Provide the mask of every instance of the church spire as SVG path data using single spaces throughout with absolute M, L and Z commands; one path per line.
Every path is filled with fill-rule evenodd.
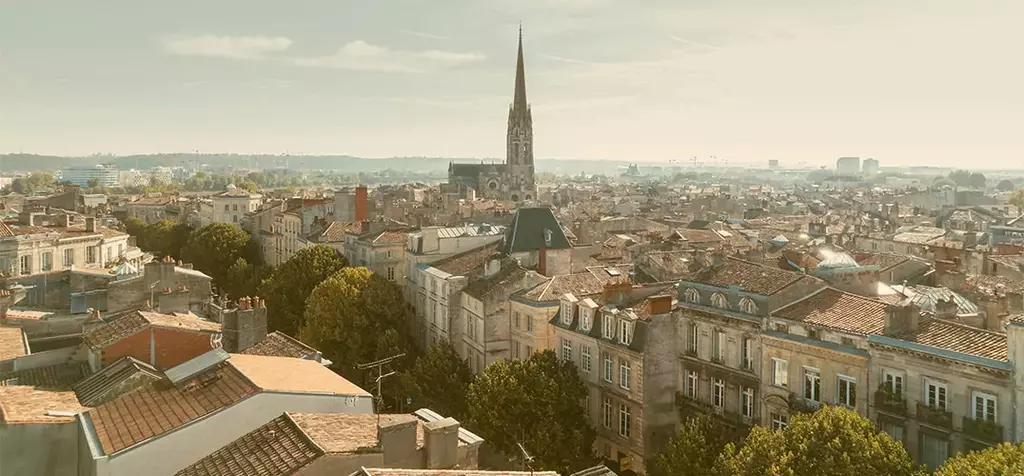
M 522 37 L 522 26 L 520 23 L 519 35 L 518 52 L 513 109 L 518 110 L 525 110 L 528 105 L 526 97 L 526 91 L 524 65 Z

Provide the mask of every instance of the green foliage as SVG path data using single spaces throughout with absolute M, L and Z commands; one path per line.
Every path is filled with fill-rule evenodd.
M 1012 192 L 1008 200 L 1008 203 L 1016 207 L 1018 215 L 1024 213 L 1024 187 L 1016 189 Z
M 472 428 L 499 451 L 507 455 L 520 455 L 517 444 L 521 444 L 534 459 L 533 467 L 537 470 L 553 470 L 565 475 L 585 468 L 595 463 L 591 451 L 595 435 L 582 403 L 587 395 L 587 390 L 573 363 L 558 360 L 554 353 L 549 350 L 532 355 L 528 360 L 498 361 L 488 366 L 470 386 L 467 397 Z
M 703 415 L 698 417 L 688 419 L 669 443 L 666 449 L 655 457 L 650 468 L 651 474 L 655 476 L 702 476 L 707 474 L 709 469 L 713 467 L 719 455 L 728 444 L 733 442 L 732 436 L 723 425 L 717 424 L 709 416 Z
M 1003 179 L 996 185 L 996 189 L 1001 192 L 1008 192 L 1014 190 L 1015 184 L 1011 181 L 1007 179 Z
M 176 259 L 181 258 L 182 249 L 188 241 L 191 230 L 186 224 L 169 220 L 163 220 L 150 224 L 136 218 L 129 218 L 123 221 L 127 233 L 136 237 L 136 245 L 141 249 L 155 254 L 160 257 L 165 256 L 170 256 Z
M 356 370 L 356 365 L 389 357 L 412 349 L 407 336 L 403 331 L 412 317 L 412 309 L 405 302 L 401 290 L 392 282 L 363 268 L 344 267 L 315 287 L 306 302 L 305 321 L 299 333 L 302 341 L 320 350 L 347 379 L 366 389 L 376 388 L 374 372 Z M 399 395 L 393 390 L 398 386 L 390 384 L 383 403 L 384 408 L 396 408 Z M 400 372 L 406 370 L 414 356 L 408 355 L 392 364 L 390 370 Z
M 10 191 L 21 194 L 29 195 L 34 192 L 46 189 L 54 184 L 54 179 L 53 174 L 46 172 L 38 172 L 30 174 L 28 177 L 21 177 L 15 178 L 9 186 Z
M 934 476 L 995 476 L 1024 474 L 1024 443 L 1019 443 L 1015 445 L 1008 443 L 1003 443 L 998 446 L 979 451 L 960 454 L 950 459 L 936 472 Z
M 986 184 L 986 177 L 981 173 L 975 172 L 973 173 L 967 170 L 957 170 L 950 172 L 949 177 L 957 186 L 979 188 L 983 189 Z
M 418 358 L 413 366 L 403 377 L 404 387 L 412 399 L 414 408 L 429 408 L 444 416 L 463 421 L 468 415 L 467 394 L 473 375 L 467 362 L 460 357 L 453 345 L 446 340 L 430 346 L 426 353 Z
M 253 296 L 258 294 L 258 289 L 261 282 L 265 279 L 270 278 L 273 272 L 272 268 L 251 263 L 244 258 L 240 257 L 227 269 L 227 278 L 221 286 L 230 296 Z
M 212 223 L 192 232 L 181 252 L 184 260 L 191 262 L 195 269 L 202 271 L 213 278 L 215 284 L 225 290 L 238 289 L 236 285 L 231 282 L 232 266 L 237 264 L 238 258 L 243 258 L 247 261 L 254 257 L 246 256 L 250 243 L 250 237 L 246 232 L 237 227 L 224 223 Z M 234 272 L 237 278 L 238 267 Z M 258 262 L 259 258 L 255 257 L 254 261 Z
M 303 323 L 307 299 L 317 285 L 347 265 L 344 258 L 330 246 L 322 244 L 300 250 L 276 270 L 273 276 L 262 284 L 259 289 L 259 295 L 265 299 L 267 303 L 270 329 L 296 336 Z
M 834 406 L 827 406 L 812 414 L 794 416 L 789 426 L 780 432 L 761 427 L 754 427 L 740 448 L 733 444 L 728 444 L 716 463 L 715 474 L 730 475 L 856 476 L 873 475 L 918 475 L 911 458 L 902 445 L 884 433 L 880 433 L 870 421 L 845 408 Z

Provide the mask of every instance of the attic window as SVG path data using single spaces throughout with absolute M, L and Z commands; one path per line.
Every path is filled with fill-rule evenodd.
M 551 246 L 552 244 L 552 238 L 553 234 L 551 230 L 549 229 L 544 229 L 544 237 L 545 245 L 547 246 Z
M 748 314 L 756 314 L 757 310 L 757 306 L 751 299 L 747 298 L 742 298 L 739 304 L 741 311 Z
M 624 320 L 620 320 L 620 327 L 619 340 L 620 344 L 627 345 L 631 344 L 633 329 L 633 323 L 627 320 L 622 319 Z
M 728 304 L 727 300 L 723 294 L 719 293 L 712 294 L 711 302 L 712 306 L 718 308 L 727 309 L 728 308 Z
M 621 272 L 618 269 L 610 267 L 609 268 L 605 268 L 606 273 L 610 276 L 616 277 L 621 276 Z
M 688 288 L 685 292 L 685 298 L 687 302 L 694 303 L 699 303 L 700 297 L 699 291 L 693 288 Z

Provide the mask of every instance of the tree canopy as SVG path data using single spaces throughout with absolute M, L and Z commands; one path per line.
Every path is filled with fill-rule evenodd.
M 1015 184 L 1011 181 L 1007 179 L 1003 179 L 997 183 L 996 188 L 998 191 L 1005 192 L 1011 191 L 1015 189 Z
M 441 415 L 463 421 L 468 415 L 467 395 L 470 384 L 473 380 L 473 375 L 467 362 L 461 358 L 453 345 L 446 340 L 431 345 L 423 355 L 416 359 L 415 363 L 403 378 L 406 393 L 412 398 L 413 405 L 418 408 L 426 407 L 436 411 Z
M 565 474 L 591 466 L 594 461 L 591 451 L 595 434 L 582 403 L 587 395 L 587 390 L 573 363 L 559 360 L 551 350 L 532 355 L 528 360 L 497 361 L 488 366 L 469 387 L 468 399 L 470 419 L 473 429 L 498 450 L 507 455 L 520 455 L 518 443 L 534 458 L 533 468 L 537 470 L 552 470 Z
M 905 448 L 885 433 L 880 433 L 870 421 L 845 408 L 834 406 L 827 406 L 812 414 L 796 415 L 785 429 L 777 431 L 762 427 L 754 427 L 739 449 L 735 444 L 728 444 L 716 464 L 716 474 L 741 475 L 801 475 L 858 476 L 881 474 L 898 476 L 919 474 Z
M 950 459 L 936 472 L 934 476 L 997 476 L 1017 474 L 1024 474 L 1024 443 L 1019 443 L 1015 445 L 1008 443 L 1003 443 L 998 446 L 979 451 L 960 454 Z
M 273 275 L 260 286 L 259 295 L 265 299 L 267 304 L 269 320 L 268 324 L 271 330 L 277 330 L 296 337 L 303 323 L 306 306 L 306 301 L 316 286 L 347 265 L 344 258 L 335 250 L 327 245 L 320 244 L 309 248 L 301 249 L 276 269 Z
M 393 283 L 363 267 L 344 267 L 316 286 L 307 299 L 304 323 L 299 334 L 302 341 L 318 349 L 333 362 L 333 367 L 349 380 L 367 389 L 375 388 L 376 373 L 360 371 L 355 366 L 412 351 L 407 335 L 404 331 L 413 312 L 405 302 L 401 290 Z M 391 370 L 402 372 L 414 356 L 408 355 L 391 366 Z M 385 407 L 391 407 L 398 396 L 397 391 L 386 395 Z
M 1024 187 L 1017 189 L 1013 191 L 1008 199 L 1008 203 L 1016 207 L 1018 216 L 1024 212 Z
M 732 434 L 705 414 L 701 416 L 687 419 L 662 453 L 658 454 L 654 459 L 650 468 L 651 474 L 657 476 L 703 476 L 708 474 L 709 469 L 714 467 L 717 459 L 726 446 L 733 441 Z
M 159 256 L 170 256 L 179 260 L 182 256 L 182 249 L 188 241 L 191 230 L 186 224 L 169 220 L 162 220 L 154 223 L 148 224 L 137 218 L 128 218 L 124 222 L 127 233 L 136 237 L 136 243 L 139 248 L 145 251 L 151 252 Z
M 213 223 L 193 231 L 181 251 L 183 259 L 192 263 L 194 267 L 212 277 L 215 283 L 220 287 L 230 292 L 236 287 L 231 284 L 231 278 L 234 273 L 237 277 L 238 268 L 231 270 L 232 266 L 237 264 L 238 258 L 243 258 L 249 263 L 260 263 L 260 256 L 251 256 L 250 237 L 248 233 L 235 226 L 225 223 Z

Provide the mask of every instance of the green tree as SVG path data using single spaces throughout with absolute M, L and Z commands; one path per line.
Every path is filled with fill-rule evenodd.
M 296 336 L 303 323 L 307 299 L 317 285 L 347 265 L 344 258 L 335 250 L 327 245 L 320 244 L 309 248 L 301 249 L 287 261 L 278 267 L 271 278 L 267 280 L 260 286 L 259 295 L 266 300 L 269 319 L 268 325 L 272 329 Z
M 1015 445 L 1008 443 L 1003 443 L 998 446 L 979 451 L 960 454 L 950 459 L 936 472 L 934 476 L 988 476 L 1017 475 L 1024 474 L 1024 443 L 1019 443 Z
M 985 175 L 979 172 L 971 173 L 968 179 L 968 185 L 972 187 L 980 189 L 984 189 L 986 185 L 987 181 Z
M 193 231 L 181 251 L 183 259 L 192 263 L 194 268 L 205 273 L 213 278 L 215 284 L 226 290 L 235 287 L 229 281 L 230 276 L 229 269 L 236 263 L 239 258 L 245 258 L 245 252 L 250 240 L 249 234 L 237 227 L 224 223 L 213 223 Z
M 996 184 L 996 189 L 1001 192 L 1008 192 L 1014 190 L 1015 186 L 1013 182 L 1007 179 L 1002 179 L 1004 180 L 999 181 L 997 185 Z
M 551 350 L 532 355 L 528 360 L 498 361 L 490 365 L 471 383 L 467 396 L 470 418 L 473 428 L 496 449 L 509 456 L 519 456 L 519 443 L 534 457 L 533 468 L 537 470 L 552 470 L 567 474 L 588 467 L 595 462 L 591 452 L 595 434 L 582 403 L 587 395 L 587 390 L 573 363 L 559 360 Z M 634 431 L 639 431 L 639 425 L 634 424 Z
M 413 405 L 417 408 L 427 407 L 447 417 L 463 421 L 468 415 L 467 394 L 473 375 L 467 362 L 460 357 L 454 346 L 446 340 L 432 345 L 423 355 L 416 359 L 415 364 L 403 377 L 403 382 L 407 393 L 412 399 Z
M 410 352 L 411 348 L 407 335 L 402 331 L 412 317 L 412 309 L 405 302 L 401 290 L 392 282 L 364 268 L 344 267 L 316 286 L 307 298 L 304 323 L 299 333 L 302 341 L 320 350 L 333 364 L 334 369 L 356 384 L 369 389 L 375 388 L 376 372 L 357 370 L 356 365 Z M 391 364 L 390 371 L 403 372 L 415 356 L 408 355 Z M 384 408 L 393 408 L 399 395 L 392 390 L 385 397 Z M 396 389 L 396 385 L 389 385 L 387 389 Z
M 652 476 L 703 476 L 714 466 L 723 449 L 730 443 L 734 443 L 732 434 L 705 414 L 694 418 L 689 418 L 682 426 L 679 431 L 672 439 L 664 451 L 655 457 L 650 468 Z
M 969 170 L 958 169 L 960 170 L 955 170 L 949 173 L 949 179 L 953 181 L 957 186 L 966 186 L 970 185 L 970 178 L 971 174 Z
M 1008 200 L 1008 203 L 1016 207 L 1018 216 L 1024 212 L 1024 187 L 1018 188 L 1012 192 Z
M 888 475 L 919 475 L 910 456 L 899 442 L 894 441 L 889 435 L 879 432 L 870 421 L 845 408 L 834 406 L 827 406 L 812 414 L 794 416 L 789 426 L 782 430 L 775 431 L 762 427 L 754 427 L 739 449 L 735 444 L 728 444 L 716 464 L 715 473 L 725 475 L 778 475 L 809 476 L 818 475 L 841 476 Z

